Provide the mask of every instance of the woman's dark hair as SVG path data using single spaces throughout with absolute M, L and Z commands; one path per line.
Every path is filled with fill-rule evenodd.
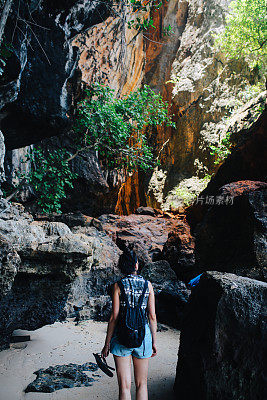
M 120 254 L 119 263 L 119 267 L 120 269 L 125 275 L 133 273 L 135 270 L 135 266 L 138 260 L 137 256 L 134 250 L 129 250 L 127 247 L 121 255 Z

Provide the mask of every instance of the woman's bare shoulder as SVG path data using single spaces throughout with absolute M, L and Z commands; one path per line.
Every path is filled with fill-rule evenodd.
M 118 283 L 119 282 L 115 282 L 113 285 L 113 293 L 117 293 L 116 292 L 120 293 L 120 289 Z

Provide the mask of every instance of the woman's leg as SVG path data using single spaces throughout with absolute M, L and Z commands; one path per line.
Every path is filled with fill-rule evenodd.
M 119 400 L 130 400 L 131 398 L 131 356 L 114 356 L 119 387 Z
M 136 390 L 136 400 L 148 400 L 147 382 L 148 368 L 149 358 L 141 359 L 137 358 L 133 356 L 134 371 Z

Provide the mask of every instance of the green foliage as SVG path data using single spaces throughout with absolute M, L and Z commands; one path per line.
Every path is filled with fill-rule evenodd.
M 221 34 L 217 36 L 216 41 L 223 52 L 231 59 L 237 59 L 244 58 L 251 67 L 259 67 L 266 66 L 266 50 L 267 36 L 266 21 L 266 5 L 265 0 L 236 0 L 230 3 L 230 13 L 226 20 L 226 24 L 225 31 Z
M 12 55 L 13 46 L 10 44 L 4 41 L 2 41 L 0 47 L 0 76 L 2 76 L 3 75 L 6 64 L 7 59 Z
M 220 164 L 231 152 L 231 140 L 230 142 L 231 133 L 229 132 L 227 132 L 225 138 L 222 139 L 220 143 L 216 146 L 214 145 L 210 145 L 210 154 L 216 156 L 214 163 L 216 165 Z
M 195 182 L 194 186 L 192 180 L 181 182 L 179 186 L 175 189 L 175 194 L 179 199 L 183 201 L 183 203 L 186 207 L 192 204 L 196 198 L 199 192 L 201 192 L 207 185 L 211 178 L 211 174 L 207 174 L 202 178 L 194 178 Z
M 126 0 L 126 4 L 128 4 L 134 13 L 142 11 L 144 14 L 150 12 L 154 10 L 159 10 L 163 4 L 163 0 Z M 139 17 L 139 16 L 135 18 L 128 21 L 128 27 L 138 29 L 136 30 L 141 30 L 145 31 L 152 27 L 155 29 L 153 18 L 149 16 Z M 167 27 L 165 27 L 163 33 L 168 36 L 173 33 L 172 26 L 170 25 Z
M 193 202 L 195 198 L 197 196 L 186 187 L 180 187 L 176 189 L 176 194 L 178 198 L 182 200 L 185 206 L 188 206 L 193 203 Z
M 111 168 L 122 167 L 130 171 L 139 167 L 144 170 L 153 167 L 153 159 L 152 148 L 148 143 L 148 128 L 155 127 L 159 125 L 175 126 L 168 114 L 168 103 L 163 101 L 161 95 L 154 92 L 149 86 L 145 86 L 141 89 L 131 93 L 127 96 L 117 99 L 113 90 L 99 84 L 95 84 L 86 91 L 86 97 L 79 105 L 77 112 L 77 116 L 74 128 L 79 138 L 81 147 L 88 147 L 97 150 L 99 158 L 107 167 Z
M 70 169 L 67 158 L 68 158 L 68 153 L 64 150 L 44 151 L 39 147 L 35 147 L 25 160 L 31 162 L 31 169 L 29 174 L 20 174 L 19 176 L 20 180 L 25 179 L 28 184 L 32 187 L 37 197 L 37 202 L 43 212 L 48 213 L 54 212 L 61 213 L 61 200 L 66 197 L 66 188 L 68 187 L 73 188 L 72 180 L 77 176 Z

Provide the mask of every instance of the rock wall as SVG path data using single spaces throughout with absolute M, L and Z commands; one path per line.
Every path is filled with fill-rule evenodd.
M 230 0 L 215 0 L 207 2 L 200 0 L 172 0 L 164 2 L 161 9 L 152 13 L 156 29 L 143 32 L 128 28 L 127 23 L 133 16 L 126 7 L 119 5 L 112 10 L 96 3 L 80 1 L 67 2 L 64 6 L 60 2 L 50 11 L 48 2 L 40 2 L 38 7 L 29 10 L 22 7 L 19 28 L 26 31 L 29 39 L 28 47 L 21 32 L 16 30 L 16 59 L 15 68 L 8 65 L 9 75 L 1 88 L 5 105 L 1 117 L 7 150 L 34 143 L 48 136 L 60 135 L 69 130 L 72 111 L 84 85 L 97 81 L 112 87 L 118 96 L 126 95 L 146 83 L 167 100 L 177 125 L 176 129 L 161 127 L 152 133 L 150 140 L 162 164 L 146 175 L 138 172 L 128 177 L 120 171 L 101 171 L 94 154 L 88 153 L 78 157 L 73 168 L 79 177 L 65 204 L 64 212 L 79 209 L 87 214 L 98 215 L 116 210 L 118 214 L 129 214 L 142 204 L 166 210 L 177 210 L 205 188 L 211 175 L 218 167 L 214 165 L 215 157 L 210 154 L 210 146 L 218 144 L 226 134 L 229 126 L 229 117 L 254 94 L 250 86 L 258 82 L 259 77 L 252 73 L 245 64 L 237 63 L 228 64 L 222 55 L 215 49 L 213 35 L 223 30 Z M 57 148 L 62 146 L 70 148 L 69 134 L 53 140 L 52 147 Z M 9 23 L 6 28 L 8 38 L 13 32 L 11 28 L 18 5 L 15 0 Z M 41 27 L 36 31 L 25 23 L 31 12 Z M 7 170 L 14 170 L 13 156 L 7 159 Z M 174 31 L 170 36 L 163 34 L 169 23 Z M 99 170 L 97 174 L 88 173 L 87 161 L 93 171 Z M 45 148 L 51 146 L 51 140 L 42 144 Z M 9 91 L 15 87 L 14 96 Z
M 78 87 L 79 75 L 76 68 L 79 57 L 77 50 L 72 45 L 73 36 L 97 23 L 108 16 L 108 8 L 99 2 L 81 0 L 64 2 L 57 0 L 52 3 L 46 0 L 38 2 L 32 1 L 28 4 L 15 0 L 5 28 L 5 39 L 7 43 L 13 43 L 14 49 L 12 57 L 8 59 L 6 70 L 1 81 L 1 90 L 4 101 L 1 107 L 6 106 L 1 115 L 1 125 L 5 140 L 7 149 L 19 148 L 37 141 L 44 137 L 56 135 L 69 128 L 70 122 L 69 114 L 74 103 Z M 9 94 L 12 86 L 13 93 Z M 35 23 L 28 23 L 34 19 Z
M 70 227 L 66 223 L 42 219 L 37 221 L 18 204 L 11 204 L 1 199 L 0 208 L 0 290 L 1 303 L 0 307 L 1 347 L 5 344 L 13 330 L 18 328 L 33 330 L 67 316 L 82 318 L 92 318 L 105 321 L 109 316 L 111 301 L 108 290 L 109 286 L 122 275 L 117 267 L 119 256 L 121 252 L 111 239 L 103 231 L 99 231 L 91 224 L 92 220 L 80 217 L 64 218 Z M 101 225 L 94 224 L 100 229 Z
M 266 350 L 266 316 L 263 311 L 267 300 L 267 284 L 259 281 L 241 277 L 231 274 L 226 274 L 215 272 L 209 272 L 202 277 L 199 285 L 192 292 L 185 315 L 181 335 L 181 342 L 179 350 L 175 388 L 176 398 L 182 400 L 198 399 L 203 400 L 226 399 L 239 400 L 243 399 L 254 400 L 264 398 L 264 376 L 266 372 L 266 364 L 264 360 L 264 354 Z
M 5 149 L 4 138 L 2 133 L 0 130 L 0 184 L 4 181 L 5 177 L 4 165 Z M 0 197 L 2 193 L 1 189 L 1 185 L 0 187 Z
M 160 207 L 164 210 L 174 210 L 184 205 L 183 200 L 190 194 L 194 195 L 201 192 L 209 180 L 201 180 L 206 176 L 213 174 L 217 168 L 214 164 L 215 157 L 210 154 L 210 145 L 217 145 L 226 134 L 230 116 L 246 103 L 249 96 L 253 97 L 253 90 L 248 89 L 258 81 L 258 77 L 253 75 L 245 64 L 237 63 L 228 64 L 222 55 L 215 48 L 213 35 L 222 32 L 230 1 L 214 1 L 190 0 L 186 2 L 177 0 L 174 8 L 169 1 L 168 10 L 162 24 L 172 21 L 178 31 L 169 39 L 163 39 L 163 44 L 156 59 L 151 59 L 157 66 L 155 70 L 147 71 L 146 78 L 148 83 L 161 91 L 166 99 L 170 102 L 171 110 L 175 115 L 176 129 L 160 129 L 153 140 L 158 143 L 158 151 L 164 147 L 160 154 L 161 168 L 157 168 L 152 175 L 147 190 L 147 204 L 153 206 Z M 172 50 L 173 58 L 166 56 L 167 41 L 171 47 L 177 42 L 177 52 Z M 166 72 L 162 79 L 159 70 Z M 169 64 L 164 64 L 167 58 Z

